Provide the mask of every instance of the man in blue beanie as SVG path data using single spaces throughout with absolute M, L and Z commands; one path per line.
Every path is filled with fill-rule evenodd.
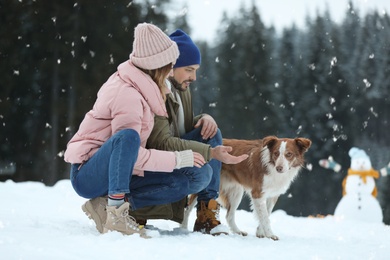
M 222 145 L 222 136 L 214 119 L 209 114 L 202 114 L 194 117 L 193 109 L 189 85 L 196 80 L 196 75 L 201 63 L 201 55 L 198 48 L 187 34 L 181 30 L 177 30 L 169 36 L 178 46 L 180 54 L 173 68 L 173 72 L 167 83 L 168 87 L 171 91 L 167 96 L 166 105 L 169 117 L 169 119 L 163 117 L 155 116 L 155 124 L 152 132 L 147 142 L 147 147 L 156 149 L 167 150 L 182 150 L 189 149 L 201 153 L 208 163 L 201 168 L 206 171 L 212 171 L 211 179 L 209 185 L 203 190 L 197 194 L 197 218 L 194 227 L 194 231 L 215 235 L 228 232 L 227 228 L 222 226 L 218 218 L 219 209 L 220 207 L 216 200 L 219 194 L 220 174 L 222 162 L 230 164 L 236 164 L 247 158 L 246 155 L 235 157 L 229 154 L 231 148 Z M 185 174 L 185 168 L 182 173 Z

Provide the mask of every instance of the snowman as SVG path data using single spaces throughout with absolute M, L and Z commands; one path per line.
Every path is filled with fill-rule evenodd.
M 379 173 L 372 168 L 371 161 L 368 155 L 362 150 L 354 147 L 349 150 L 349 155 L 351 158 L 351 165 L 348 170 L 348 174 L 343 181 L 343 196 L 336 208 L 334 215 L 338 218 L 364 221 L 369 222 L 382 222 L 383 218 L 382 210 L 379 203 L 376 199 L 377 191 L 375 184 L 374 178 L 379 178 Z

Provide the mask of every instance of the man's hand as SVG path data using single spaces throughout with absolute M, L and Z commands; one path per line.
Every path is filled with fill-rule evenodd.
M 232 151 L 232 147 L 228 146 L 223 146 L 223 145 L 212 148 L 211 149 L 211 158 L 215 159 L 222 162 L 222 163 L 229 164 L 237 164 L 248 158 L 250 156 L 247 154 L 243 154 L 239 156 L 234 156 L 228 153 Z
M 205 114 L 199 119 L 197 123 L 194 127 L 197 128 L 201 126 L 202 126 L 201 134 L 203 139 L 206 140 L 210 138 L 214 137 L 217 132 L 218 127 L 216 121 L 209 115 Z

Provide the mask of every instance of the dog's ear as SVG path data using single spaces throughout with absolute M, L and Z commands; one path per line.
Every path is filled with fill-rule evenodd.
M 273 147 L 276 143 L 276 141 L 279 139 L 275 136 L 268 136 L 264 138 L 263 139 L 263 147 L 267 147 L 266 146 L 269 148 Z
M 303 153 L 307 152 L 307 151 L 310 147 L 312 142 L 310 142 L 312 141 L 306 138 L 296 138 L 294 139 L 302 154 Z

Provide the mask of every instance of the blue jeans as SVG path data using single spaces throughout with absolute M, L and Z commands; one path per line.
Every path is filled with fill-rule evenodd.
M 132 175 L 133 169 L 138 156 L 140 144 L 140 138 L 137 131 L 130 129 L 120 131 L 107 140 L 91 158 L 80 167 L 80 164 L 72 164 L 70 175 L 70 179 L 73 187 L 77 194 L 85 198 L 94 198 L 112 194 L 125 193 L 127 198 L 130 203 L 133 210 L 147 206 L 172 203 L 180 200 L 190 194 L 197 193 L 202 190 L 209 184 L 212 177 L 212 170 L 210 166 L 206 165 L 201 168 L 191 167 L 187 168 L 177 169 L 170 173 L 162 172 L 151 172 L 145 171 L 145 176 L 143 177 Z
M 204 201 L 208 202 L 211 199 L 216 199 L 219 195 L 220 175 L 222 164 L 219 160 L 211 159 L 207 165 L 211 166 L 212 171 L 212 175 L 211 180 L 208 186 L 204 189 L 198 192 L 198 196 L 197 201 Z M 208 144 L 213 148 L 217 146 L 222 145 L 222 135 L 219 129 L 214 137 L 207 140 L 204 140 L 201 135 L 201 128 L 196 128 L 180 137 L 183 139 L 196 141 Z

